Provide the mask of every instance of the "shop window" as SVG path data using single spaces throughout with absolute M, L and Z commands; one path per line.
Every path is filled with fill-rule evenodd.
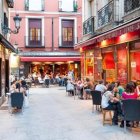
M 122 49 L 118 49 L 117 54 L 117 63 L 118 61 L 117 66 L 117 80 L 119 80 L 122 84 L 126 84 L 127 82 L 127 52 L 125 48 L 126 47 L 122 47 Z
M 93 55 L 90 55 L 93 53 L 90 52 L 86 54 L 86 75 L 89 76 L 93 75 L 93 64 L 94 66 L 93 59 Z
M 131 52 L 131 56 L 130 60 L 131 58 L 130 62 L 131 64 L 130 63 L 131 69 L 131 80 L 140 80 L 140 59 L 139 61 L 140 52 Z
M 114 57 L 112 52 L 108 52 L 110 53 L 105 53 L 104 56 L 103 63 L 104 69 L 115 69 Z
M 106 52 L 108 53 L 104 53 L 103 56 L 103 63 L 104 75 L 106 76 L 103 77 L 106 81 L 111 82 L 115 81 L 115 65 L 113 52 Z
M 61 36 L 62 42 L 62 46 L 60 47 L 73 47 L 74 43 L 74 21 L 72 20 L 62 20 L 62 38 Z

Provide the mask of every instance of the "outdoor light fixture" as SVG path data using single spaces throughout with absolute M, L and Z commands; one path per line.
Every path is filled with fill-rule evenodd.
M 4 34 L 10 33 L 11 35 L 11 33 L 16 34 L 19 32 L 20 27 L 20 23 L 22 19 L 23 18 L 19 17 L 19 16 L 17 13 L 15 17 L 13 17 L 13 19 L 15 23 L 15 28 L 17 29 L 13 30 L 12 30 L 5 25 L 2 25 L 2 30 Z

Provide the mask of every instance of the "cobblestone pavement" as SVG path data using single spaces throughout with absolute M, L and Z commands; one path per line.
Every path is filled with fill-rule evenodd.
M 140 131 L 132 131 L 128 130 L 124 133 L 123 129 L 117 126 L 111 126 L 107 124 L 104 127 L 102 124 L 102 114 L 96 111 L 92 114 L 91 107 L 92 109 L 92 104 L 91 100 L 83 100 L 75 99 L 66 95 L 65 88 L 63 87 L 58 87 L 52 86 L 49 88 L 30 88 L 30 98 L 29 96 L 30 103 L 30 108 L 24 108 L 23 113 L 17 113 L 12 115 L 11 116 L 5 106 L 5 110 L 0 109 L 0 140 L 140 140 Z M 3 106 L 7 105 L 6 101 Z

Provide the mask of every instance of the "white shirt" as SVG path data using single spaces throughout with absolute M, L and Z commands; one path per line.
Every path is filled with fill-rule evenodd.
M 100 91 L 101 91 L 102 95 L 107 89 L 107 87 L 106 86 L 102 84 L 98 84 L 97 86 L 96 84 L 95 90 Z
M 112 95 L 111 91 L 107 91 L 102 95 L 102 99 L 101 104 L 102 108 L 105 108 L 109 106 L 109 103 L 108 103 L 110 99 L 113 95 Z

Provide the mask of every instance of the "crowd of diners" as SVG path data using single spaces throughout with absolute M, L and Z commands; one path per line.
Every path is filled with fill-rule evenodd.
M 121 102 L 122 100 L 131 99 L 136 99 L 136 100 L 140 98 L 140 80 L 135 81 L 131 81 L 129 82 L 125 85 L 121 85 L 119 81 L 111 82 L 105 82 L 102 80 L 94 82 L 88 78 L 84 79 L 78 79 L 74 81 L 68 77 L 66 89 L 70 95 L 74 95 L 74 91 L 75 93 L 80 95 L 79 98 L 83 100 L 91 99 L 91 91 L 94 90 L 100 91 L 102 95 L 101 108 L 104 109 L 108 110 L 112 110 L 114 111 L 112 121 L 114 125 L 118 125 L 118 120 L 121 118 L 123 118 L 123 114 Z M 137 126 L 138 124 L 138 122 L 131 122 L 127 121 L 126 126 L 128 127 L 133 126 Z M 122 119 L 120 126 L 120 127 L 124 127 L 124 122 Z
M 45 82 L 46 78 L 47 79 L 49 80 L 49 84 L 58 84 L 60 86 L 65 86 L 66 84 L 66 82 L 68 78 L 69 77 L 74 80 L 74 74 L 73 70 L 69 70 L 66 74 L 66 72 L 62 74 L 58 73 L 54 74 L 53 72 L 48 73 L 44 73 L 43 75 L 39 72 L 30 73 L 29 72 L 28 77 L 25 78 L 26 80 L 31 82 L 35 84 L 35 85 L 40 84 L 46 83 Z

